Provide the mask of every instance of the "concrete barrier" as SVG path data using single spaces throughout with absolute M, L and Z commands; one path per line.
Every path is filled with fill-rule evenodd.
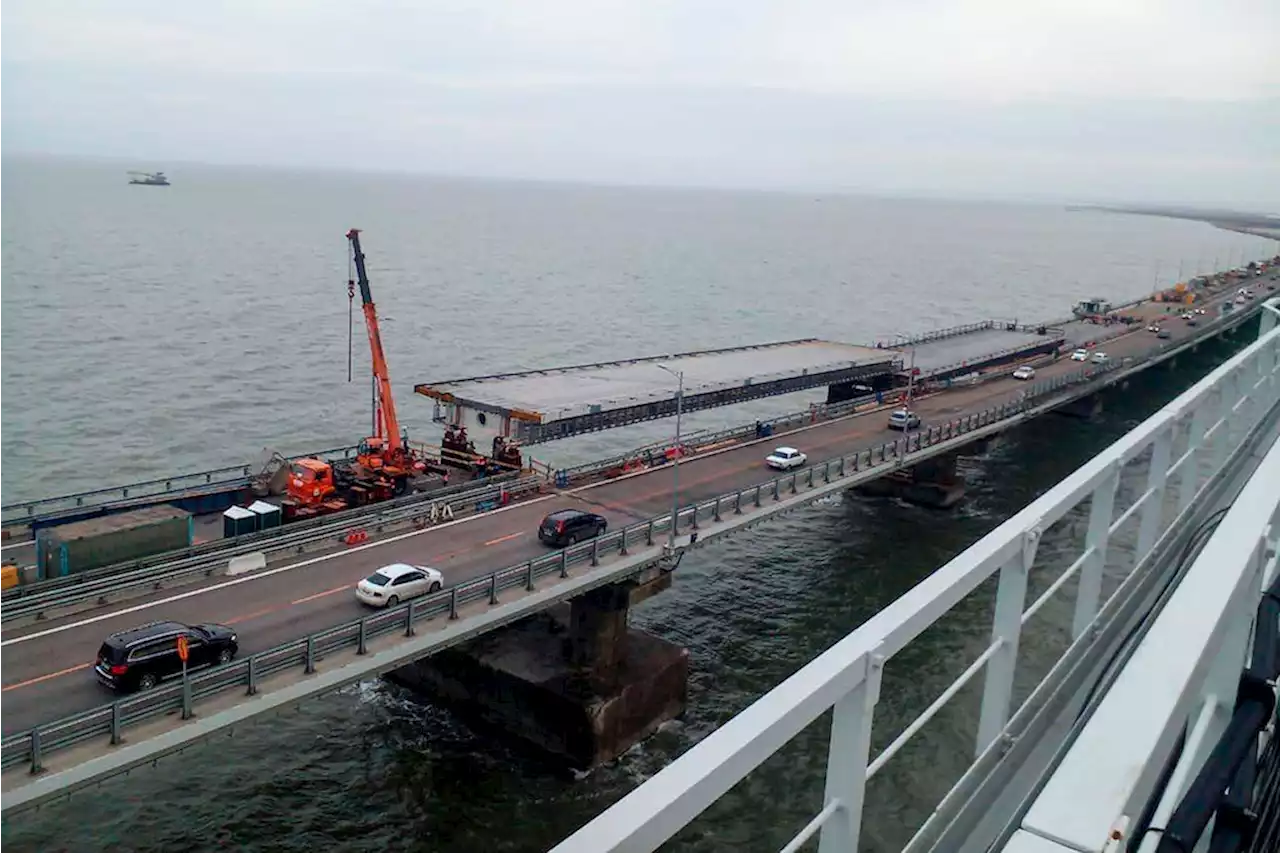
M 266 568 L 266 554 L 260 551 L 233 557 L 229 560 L 226 571 L 226 575 L 231 576 L 242 574 Z

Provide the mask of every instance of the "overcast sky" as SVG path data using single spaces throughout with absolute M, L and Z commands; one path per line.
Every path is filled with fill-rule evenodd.
M 491 0 L 464 2 L 345 0 L 114 0 L 5 0 L 2 32 L 3 142 L 5 151 L 120 156 L 160 169 L 179 161 L 392 169 L 435 173 L 663 184 L 1206 203 L 1280 211 L 1280 3 L 1275 0 L 642 0 Z

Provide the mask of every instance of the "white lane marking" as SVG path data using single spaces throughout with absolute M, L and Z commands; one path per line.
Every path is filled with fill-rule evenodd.
M 506 506 L 481 515 L 458 519 L 418 531 L 413 531 L 329 554 L 316 557 L 209 586 L 174 595 L 166 598 L 104 613 L 61 626 L 0 642 L 0 648 L 33 640 L 117 617 L 247 583 L 296 569 L 348 556 L 352 554 L 400 541 L 480 518 L 491 517 L 499 513 L 520 507 L 526 507 L 536 503 L 558 497 L 555 493 L 531 500 Z

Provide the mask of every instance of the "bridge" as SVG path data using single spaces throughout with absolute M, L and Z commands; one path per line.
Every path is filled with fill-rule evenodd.
M 682 462 L 681 506 L 673 518 L 665 468 L 540 496 L 524 503 L 300 560 L 283 548 L 266 569 L 237 577 L 204 577 L 179 591 L 168 589 L 118 597 L 104 592 L 91 609 L 63 614 L 52 608 L 39 619 L 6 627 L 2 647 L 6 676 L 4 734 L 1 751 L 5 811 L 25 808 L 183 749 L 193 743 L 304 699 L 381 673 L 429 681 L 439 689 L 442 674 L 421 672 L 420 662 L 455 648 L 464 659 L 473 639 L 571 601 L 573 666 L 586 668 L 612 691 L 628 645 L 618 641 L 629 604 L 668 585 L 681 554 L 840 490 L 919 470 L 928 460 L 952 458 L 974 442 L 1128 379 L 1192 346 L 1236 328 L 1257 313 L 1257 305 L 1215 316 L 1199 327 L 1177 325 L 1168 341 L 1138 330 L 1107 341 L 1109 363 L 1082 365 L 1065 360 L 1044 364 L 1035 383 L 1019 383 L 999 373 L 980 383 L 925 395 L 917 403 L 925 428 L 905 436 L 886 429 L 883 409 L 859 410 L 798 426 L 784 440 L 806 450 L 818 464 L 771 480 L 762 475 L 760 443 L 735 444 Z M 106 704 L 85 662 L 105 634 L 160 617 L 196 622 L 217 621 L 239 626 L 243 659 L 169 686 Z M 427 562 L 446 571 L 448 590 L 371 616 L 351 599 L 351 584 L 377 567 L 395 561 Z M 543 513 L 566 507 L 589 507 L 609 518 L 610 534 L 549 554 L 533 533 Z M 687 664 L 673 650 L 657 648 L 664 672 L 677 684 Z M 625 739 L 601 749 L 625 748 Z
M 1166 853 L 1200 849 L 1273 851 L 1280 836 L 1280 753 L 1268 724 L 1273 717 L 1280 657 L 1280 324 L 1280 300 L 1271 300 L 1258 339 L 1160 411 L 940 569 L 556 847 L 552 853 L 655 851 L 826 712 L 832 712 L 826 769 L 815 768 L 813 816 L 782 849 L 793 852 L 817 838 L 822 853 L 859 850 L 868 785 L 943 709 L 953 709 L 968 686 L 978 687 L 971 763 L 910 838 L 905 850 L 1040 853 L 1123 850 Z M 883 674 L 914 640 L 990 581 L 996 583 L 990 642 L 953 683 L 873 755 L 873 733 Z M 1028 683 L 1018 654 L 1029 620 L 1052 605 L 1073 613 L 1069 638 L 1055 664 Z M 1074 518 L 1088 519 L 1075 542 L 1075 559 L 1056 577 L 1036 572 L 1038 548 L 1048 533 Z M 1131 470 L 1142 484 L 1134 495 L 1121 494 L 1120 477 Z M 1119 581 L 1104 593 L 1104 570 Z

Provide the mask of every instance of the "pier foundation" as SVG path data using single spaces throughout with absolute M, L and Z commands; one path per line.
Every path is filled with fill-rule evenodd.
M 965 481 L 958 471 L 957 461 L 959 456 L 958 452 L 938 456 L 855 487 L 856 493 L 878 497 L 894 497 L 920 505 L 937 508 L 948 508 L 959 502 L 965 495 Z
M 684 711 L 689 667 L 687 649 L 627 626 L 629 607 L 670 586 L 672 575 L 655 571 L 646 582 L 630 582 L 602 587 L 569 602 L 390 673 L 387 678 L 425 693 L 466 716 L 497 728 L 576 770 L 587 770 L 613 759 Z

